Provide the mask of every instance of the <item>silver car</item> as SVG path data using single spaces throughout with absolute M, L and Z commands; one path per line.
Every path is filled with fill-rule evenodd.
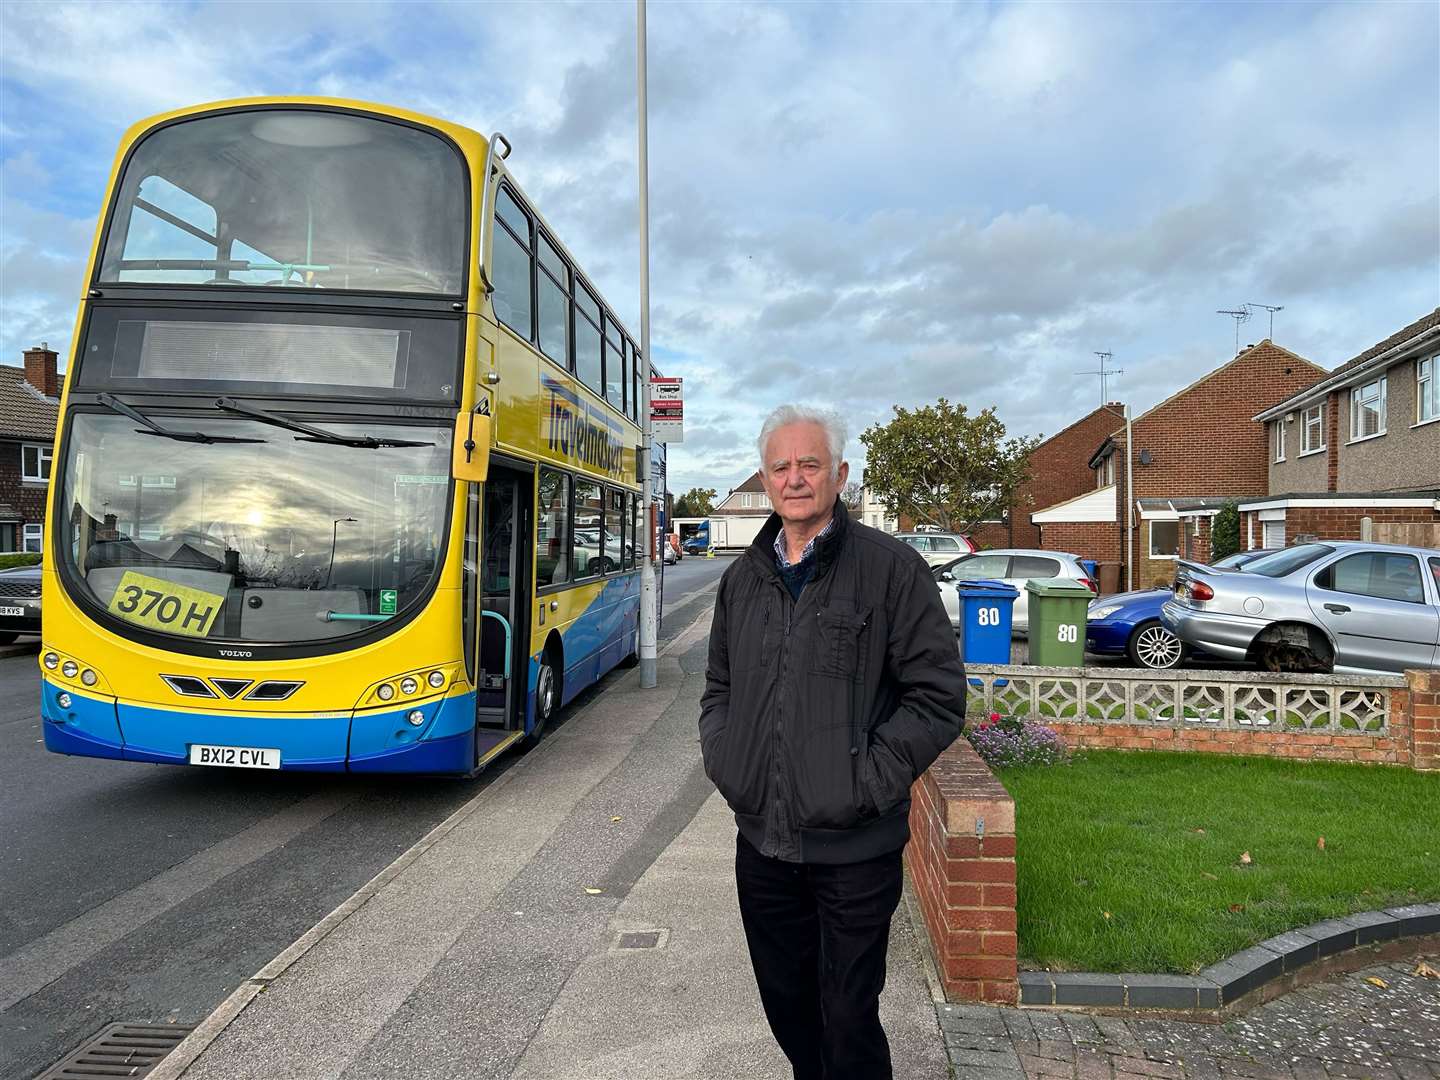
M 1036 549 L 998 549 L 978 552 L 955 559 L 933 570 L 951 623 L 959 631 L 961 615 L 959 593 L 953 583 L 958 581 L 991 580 L 1001 581 L 1020 590 L 1012 611 L 1012 633 L 1028 633 L 1028 594 L 1025 587 L 1028 580 L 1048 580 L 1063 578 L 1079 581 L 1096 592 L 1096 586 L 1075 554 Z
M 895 538 L 919 551 L 931 568 L 949 563 L 959 555 L 976 552 L 976 547 L 969 537 L 959 534 L 932 532 L 896 533 Z
M 1440 549 L 1329 540 L 1287 548 L 1248 564 L 1241 572 L 1228 572 L 1182 560 L 1178 564 L 1174 595 L 1161 609 L 1161 622 L 1181 640 L 1217 657 L 1251 661 L 1271 671 L 1391 673 L 1407 669 L 1440 667 Z

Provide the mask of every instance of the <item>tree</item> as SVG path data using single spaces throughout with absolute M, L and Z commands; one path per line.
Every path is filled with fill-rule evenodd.
M 861 510 L 863 499 L 863 484 L 849 480 L 840 494 L 840 499 L 848 510 L 857 511 Z
M 999 519 L 1014 500 L 1018 489 L 1029 479 L 1029 458 L 1040 438 L 1006 437 L 1006 429 L 991 406 L 971 417 L 964 404 L 953 405 L 942 397 L 935 405 L 909 410 L 896 406 L 890 423 L 869 427 L 859 438 L 867 450 L 865 481 L 891 514 L 959 533 L 973 532 L 982 521 Z
M 1240 551 L 1240 521 L 1237 501 L 1231 500 L 1223 504 L 1212 520 L 1210 543 L 1210 558 L 1212 562 Z
M 691 489 L 676 499 L 674 506 L 674 517 L 707 517 L 713 512 L 714 502 L 718 497 L 718 492 L 714 489 L 704 489 L 696 487 Z

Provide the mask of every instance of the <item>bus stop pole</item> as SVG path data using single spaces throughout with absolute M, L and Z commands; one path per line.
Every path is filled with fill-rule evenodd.
M 657 686 L 657 655 L 658 621 L 655 559 L 660 555 L 656 548 L 656 528 L 652 479 L 651 362 L 649 283 L 648 206 L 647 55 L 646 1 L 637 0 L 637 52 L 639 213 L 642 386 L 641 406 L 642 450 L 639 472 L 648 536 L 644 550 L 648 553 L 641 566 L 640 631 L 640 684 L 643 689 Z

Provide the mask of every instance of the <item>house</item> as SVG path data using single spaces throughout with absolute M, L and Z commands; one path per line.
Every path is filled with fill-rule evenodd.
M 1042 548 L 1041 524 L 1032 520 L 1032 510 L 1058 505 L 1092 493 L 1095 487 L 1093 470 L 1088 466 L 1086 455 L 1124 420 L 1124 404 L 1111 401 L 1099 407 L 1038 444 L 1031 455 L 1029 480 L 1017 490 L 1015 497 L 999 521 L 982 524 L 971 537 L 980 548 Z
M 889 513 L 884 504 L 875 494 L 872 488 L 867 484 L 862 484 L 861 505 L 855 515 L 867 526 L 892 534 L 898 530 L 899 522 L 897 518 Z
M 0 553 L 41 551 L 51 469 L 51 458 L 64 379 L 57 372 L 57 354 L 44 343 L 24 352 L 24 367 L 0 365 Z
M 1241 543 L 1246 547 L 1281 546 L 1307 534 L 1326 539 L 1412 540 L 1440 547 L 1440 311 L 1439 307 L 1254 417 L 1266 427 L 1268 480 L 1265 496 L 1241 503 Z
M 1123 423 L 1116 424 L 1091 450 L 1078 452 L 1092 478 L 1093 492 L 1032 512 L 1030 521 L 1040 529 L 1042 547 L 1071 552 L 1103 563 L 1121 563 L 1124 587 L 1141 587 L 1173 578 L 1176 557 L 1208 559 L 1210 522 L 1226 500 L 1254 498 L 1267 490 L 1264 426 L 1255 419 L 1255 407 L 1281 402 L 1326 374 L 1320 367 L 1266 339 L 1254 345 L 1131 421 L 1129 444 Z M 1125 568 L 1128 529 L 1133 546 L 1133 562 Z
M 711 515 L 742 516 L 762 515 L 767 518 L 771 511 L 771 506 L 762 483 L 760 472 L 757 470 L 738 486 L 731 489 L 712 510 Z

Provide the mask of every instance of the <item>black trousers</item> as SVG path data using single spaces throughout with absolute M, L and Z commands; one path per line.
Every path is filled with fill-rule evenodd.
M 865 862 L 839 865 L 798 864 L 765 857 L 741 835 L 737 841 L 736 875 L 740 909 L 758 989 L 771 1030 L 793 1067 L 795 1080 L 892 1080 L 889 1046 L 878 1015 L 879 997 L 885 983 L 889 929 L 902 891 L 901 850 Z

